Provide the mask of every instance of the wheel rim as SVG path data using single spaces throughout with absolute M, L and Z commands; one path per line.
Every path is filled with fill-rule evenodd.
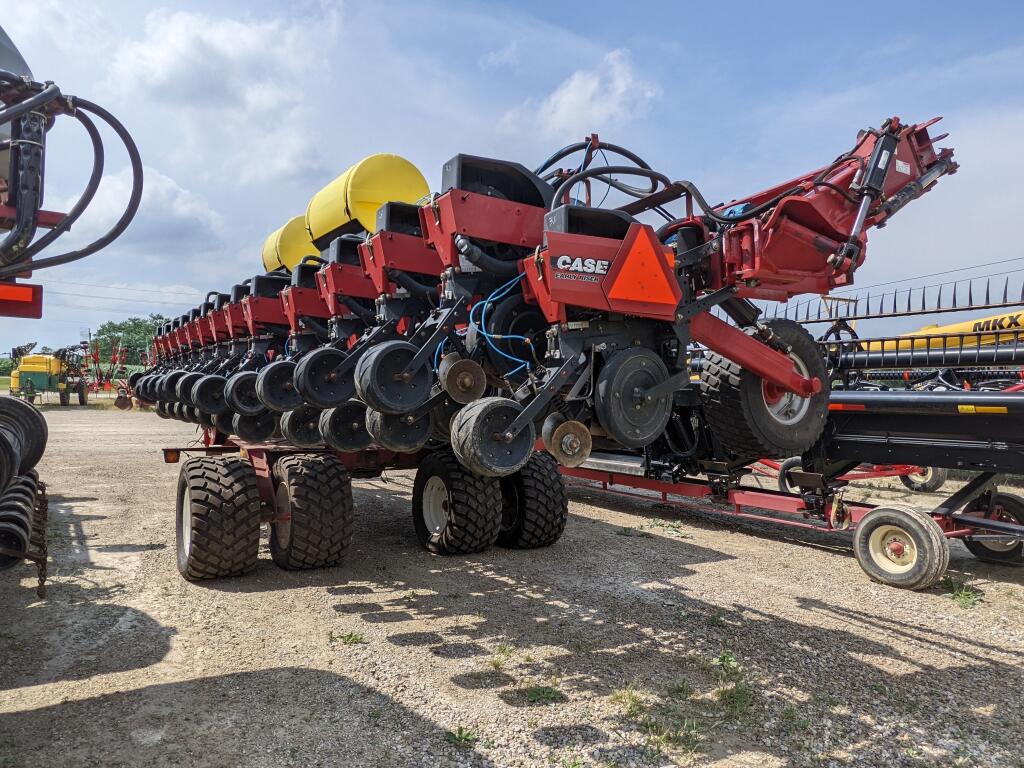
M 910 571 L 916 563 L 918 558 L 918 550 L 911 535 L 903 528 L 893 525 L 880 525 L 869 534 L 868 546 L 871 557 L 875 564 L 883 570 L 891 574 L 901 574 Z
M 439 534 L 447 525 L 450 500 L 447 488 L 443 480 L 439 476 L 435 475 L 428 479 L 423 492 L 423 518 L 428 532 L 432 535 Z
M 767 381 L 762 381 L 762 395 L 767 412 L 774 420 L 783 425 L 789 426 L 800 422 L 807 413 L 810 407 L 810 398 L 797 395 Z M 808 378 L 808 368 L 801 359 L 791 354 L 789 356 L 800 375 Z
M 1021 539 L 1014 539 L 1006 541 L 1001 541 L 981 539 L 972 539 L 974 542 L 995 553 L 1001 553 L 1010 551 L 1019 546 Z M 1000 504 L 995 504 L 992 514 L 988 519 L 992 519 L 1015 524 L 1019 523 L 1018 519 L 1012 515 Z M 984 517 L 984 511 L 980 511 L 965 514 L 964 517 L 974 516 L 979 517 Z
M 189 555 L 191 551 L 192 533 L 191 520 L 191 505 L 187 486 L 182 492 L 181 515 L 182 547 L 186 555 Z

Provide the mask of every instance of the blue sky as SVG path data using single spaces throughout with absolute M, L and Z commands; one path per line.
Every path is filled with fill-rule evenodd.
M 396 151 L 416 163 L 436 188 L 442 162 L 459 151 L 509 158 L 531 166 L 550 151 L 591 131 L 632 148 L 671 177 L 693 179 L 713 201 L 739 197 L 820 166 L 851 146 L 858 129 L 895 114 L 912 123 L 941 114 L 962 169 L 872 237 L 868 262 L 857 276 L 861 285 L 1023 256 L 1019 232 L 1024 124 L 1024 12 L 1017 3 L 894 5 L 732 2 L 725 4 L 322 2 L 69 2 L 0 0 L 0 20 L 39 78 L 109 107 L 130 127 L 149 170 L 143 208 L 126 236 L 100 256 L 39 274 L 49 293 L 43 322 L 0 319 L 0 350 L 31 340 L 54 346 L 75 342 L 84 328 L 152 310 L 176 315 L 197 302 L 201 293 L 258 272 L 260 243 L 334 176 L 371 151 Z M 71 120 L 51 132 L 47 207 L 67 208 L 88 174 L 84 140 Z M 127 192 L 126 161 L 117 154 L 108 159 L 104 188 L 73 236 L 85 240 L 114 218 Z M 952 277 L 1018 268 L 1014 262 Z

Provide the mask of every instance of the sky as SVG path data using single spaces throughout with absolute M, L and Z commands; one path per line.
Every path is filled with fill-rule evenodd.
M 86 260 L 36 273 L 46 288 L 43 321 L 0 319 L 0 351 L 30 341 L 54 347 L 75 343 L 102 322 L 157 312 L 176 316 L 198 303 L 208 290 L 222 289 L 260 271 L 260 246 L 267 235 L 306 207 L 309 197 L 350 165 L 373 152 L 394 152 L 413 161 L 437 190 L 443 162 L 459 152 L 516 160 L 531 168 L 555 149 L 592 133 L 632 149 L 669 177 L 694 181 L 711 201 L 737 199 L 826 164 L 853 145 L 858 130 L 895 115 L 912 124 L 940 115 L 961 168 L 871 236 L 867 262 L 857 273 L 857 284 L 866 286 L 995 262 L 1000 264 L 899 283 L 896 287 L 996 273 L 1017 287 L 1024 272 L 1019 223 L 1024 169 L 1024 4 L 1010 2 L 853 5 L 833 3 L 632 3 L 311 1 L 196 2 L 0 0 L 0 21 L 37 77 L 108 108 L 124 122 L 138 143 L 147 171 L 142 207 L 128 232 L 106 250 Z M 92 163 L 87 141 L 78 123 L 64 118 L 48 136 L 45 208 L 67 211 L 84 185 Z M 103 184 L 90 210 L 58 244 L 69 248 L 91 240 L 117 218 L 128 195 L 129 177 L 123 151 L 109 151 Z M 925 325 L 930 318 L 911 318 L 884 326 L 894 332 Z

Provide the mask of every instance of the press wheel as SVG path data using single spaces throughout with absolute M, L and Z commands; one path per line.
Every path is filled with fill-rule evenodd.
M 295 387 L 294 377 L 296 365 L 292 360 L 276 360 L 259 371 L 256 381 L 256 388 L 257 396 L 264 405 L 271 410 L 283 413 L 299 407 L 303 402 L 302 396 Z
M 293 377 L 295 388 L 305 402 L 323 409 L 329 409 L 343 404 L 353 395 L 351 372 L 343 374 L 336 370 L 348 357 L 347 353 L 332 347 L 324 347 L 312 351 L 303 356 L 296 365 Z
M 299 447 L 308 448 L 319 447 L 321 443 L 321 435 L 319 429 L 319 422 L 322 411 L 312 406 L 304 404 L 282 415 L 280 419 L 281 432 L 288 441 Z
M 405 415 L 385 414 L 369 408 L 366 413 L 366 428 L 375 443 L 384 449 L 400 453 L 412 453 L 424 448 L 431 435 L 431 421 L 429 413 L 410 423 Z
M 529 423 L 509 441 L 505 436 L 509 425 L 516 419 L 524 408 L 512 399 L 500 397 L 487 397 L 476 401 L 464 407 L 452 420 L 452 449 L 462 464 L 475 473 L 486 476 L 503 476 L 511 474 L 522 468 L 529 459 L 533 451 L 535 439 L 535 430 L 533 424 Z
M 371 445 L 372 439 L 366 427 L 366 406 L 360 401 L 353 399 L 341 405 L 324 411 L 320 414 L 318 427 L 321 437 L 328 446 L 338 451 L 353 452 L 364 450 Z
M 230 408 L 240 415 L 249 416 L 255 416 L 265 412 L 266 408 L 258 398 L 255 385 L 258 373 L 251 371 L 244 371 L 236 373 L 228 378 L 224 391 L 224 398 Z
M 411 411 L 429 398 L 432 373 L 428 366 L 424 365 L 415 370 L 407 380 L 400 377 L 419 349 L 412 344 L 401 340 L 392 340 L 380 344 L 368 350 L 356 366 L 354 380 L 357 394 L 370 408 L 383 413 L 397 414 Z

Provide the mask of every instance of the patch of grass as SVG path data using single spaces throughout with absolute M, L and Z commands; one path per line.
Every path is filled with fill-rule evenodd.
M 735 655 L 730 650 L 723 650 L 713 663 L 714 666 L 717 670 L 717 676 L 721 683 L 738 681 L 743 678 L 743 671 Z
M 507 642 L 501 642 L 495 648 L 495 653 L 500 656 L 508 658 L 515 652 L 516 648 L 514 644 Z
M 495 671 L 500 671 L 504 666 L 505 662 L 505 658 L 500 656 L 493 656 L 488 661 L 488 665 Z
M 469 748 L 478 741 L 478 737 L 475 732 L 462 726 L 458 726 L 452 731 L 447 731 L 444 736 L 448 742 L 462 748 Z
M 647 711 L 647 707 L 644 701 L 637 691 L 631 685 L 627 687 L 613 692 L 610 697 L 611 701 L 621 706 L 626 717 L 630 719 L 637 719 Z
M 696 751 L 701 742 L 702 736 L 696 719 L 665 719 L 645 718 L 641 726 L 647 734 L 646 745 L 647 749 L 659 755 L 667 749 L 679 749 L 691 754 Z
M 667 690 L 667 695 L 671 698 L 681 700 L 689 699 L 695 692 L 693 687 L 687 680 L 682 680 L 670 686 Z
M 691 534 L 686 533 L 681 522 L 673 520 L 668 520 L 656 518 L 651 521 L 650 526 L 661 529 L 665 532 L 677 538 L 688 539 L 692 538 Z
M 724 619 L 724 612 L 720 610 L 716 610 L 712 615 L 708 617 L 707 622 L 709 625 L 718 627 L 725 626 L 726 623 Z
M 531 703 L 535 703 L 547 705 L 565 699 L 564 695 L 557 687 L 549 685 L 537 685 L 526 689 L 525 692 L 526 699 Z
M 974 608 L 982 600 L 983 592 L 970 584 L 964 579 L 957 578 L 950 576 L 946 576 L 939 584 L 948 592 L 948 596 L 961 608 L 965 610 Z
M 738 680 L 719 689 L 716 694 L 719 703 L 727 716 L 733 719 L 741 719 L 749 712 L 754 702 L 754 690 L 746 681 Z
M 331 643 L 340 642 L 345 645 L 352 645 L 365 644 L 368 642 L 362 634 L 351 632 L 339 636 L 331 632 L 329 635 L 329 639 Z
M 560 764 L 561 768 L 583 768 L 584 763 L 581 757 L 566 757 L 561 760 Z

